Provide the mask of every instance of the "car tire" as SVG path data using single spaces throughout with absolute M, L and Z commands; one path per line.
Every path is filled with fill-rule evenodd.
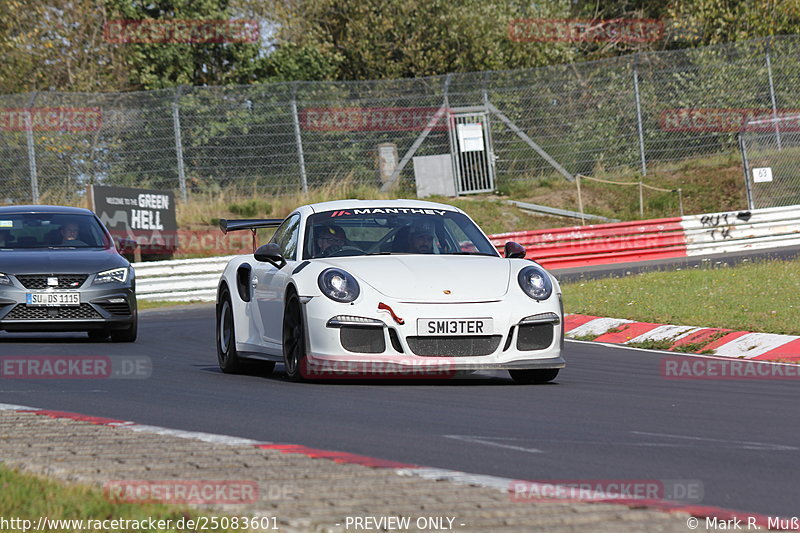
M 235 328 L 232 305 L 229 290 L 225 290 L 221 293 L 220 304 L 217 309 L 216 322 L 216 342 L 218 361 L 220 370 L 225 373 L 239 373 L 243 366 L 236 349 L 235 338 Z
M 508 372 L 515 383 L 520 384 L 541 384 L 550 382 L 556 378 L 559 372 L 559 369 L 539 369 L 535 370 L 529 369 L 509 370 Z
M 110 334 L 112 342 L 133 342 L 136 340 L 138 331 L 138 314 L 134 313 L 132 324 L 126 328 L 117 330 L 112 330 Z
M 87 332 L 88 338 L 92 341 L 103 341 L 107 340 L 110 334 L 108 330 L 89 330 Z
M 285 371 L 289 380 L 297 382 L 304 380 L 303 372 L 306 362 L 305 327 L 300 301 L 296 293 L 292 292 L 287 299 L 284 312 L 282 341 Z

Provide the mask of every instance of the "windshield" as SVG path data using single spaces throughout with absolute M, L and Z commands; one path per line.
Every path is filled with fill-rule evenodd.
M 461 213 L 443 210 L 411 208 L 364 208 L 344 211 L 330 211 L 311 215 L 307 222 L 303 258 L 308 259 L 323 257 L 400 254 L 487 255 L 498 257 L 498 253 L 480 229 L 466 216 Z
M 5 213 L 0 215 L 0 249 L 40 249 L 63 248 L 108 248 L 111 243 L 107 238 L 104 230 L 95 217 L 91 215 L 52 213 Z

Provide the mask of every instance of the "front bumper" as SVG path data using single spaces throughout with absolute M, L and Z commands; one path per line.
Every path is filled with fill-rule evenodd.
M 73 289 L 28 289 L 12 276 L 12 285 L 0 285 L 0 330 L 11 332 L 47 332 L 112 330 L 128 328 L 136 319 L 137 309 L 134 284 L 110 283 L 96 286 L 90 284 L 91 278 L 80 287 Z M 49 292 L 79 293 L 80 305 L 52 307 L 27 305 L 28 294 Z
M 353 305 L 334 303 L 324 297 L 303 298 L 307 328 L 307 356 L 309 368 L 333 373 L 374 374 L 398 374 L 433 371 L 454 372 L 499 369 L 559 369 L 567 365 L 562 355 L 563 337 L 563 314 L 560 308 L 559 295 L 555 295 L 545 302 L 536 302 L 523 295 L 509 297 L 500 301 L 450 304 L 440 303 L 398 302 L 383 297 L 367 298 Z M 493 330 L 482 336 L 433 337 L 419 335 L 417 319 L 467 319 L 477 317 L 490 317 L 493 323 Z M 362 324 L 341 317 L 363 317 Z

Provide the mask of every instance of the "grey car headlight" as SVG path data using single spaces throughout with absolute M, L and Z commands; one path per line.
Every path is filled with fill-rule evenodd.
M 96 275 L 93 284 L 116 283 L 125 283 L 128 278 L 128 267 L 118 268 L 101 272 Z
M 325 296 L 337 302 L 348 303 L 353 301 L 360 295 L 360 288 L 355 278 L 350 274 L 343 270 L 336 268 L 329 268 L 322 271 L 318 278 L 318 283 L 319 287 Z
M 0 285 L 11 285 L 11 281 L 9 277 L 6 274 L 0 273 Z
M 549 276 L 542 268 L 535 266 L 527 266 L 520 271 L 518 275 L 518 282 L 522 290 L 530 297 L 539 301 L 548 299 L 552 295 L 553 286 Z

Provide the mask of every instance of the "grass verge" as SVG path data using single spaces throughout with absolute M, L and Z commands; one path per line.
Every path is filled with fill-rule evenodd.
M 745 209 L 747 205 L 742 170 L 741 158 L 736 151 L 650 166 L 646 176 L 632 169 L 617 169 L 609 172 L 599 168 L 591 175 L 599 179 L 629 183 L 637 183 L 641 180 L 645 184 L 673 191 L 681 188 L 684 211 L 686 215 Z M 638 187 L 617 185 L 581 179 L 581 192 L 585 212 L 622 220 L 636 220 L 641 218 Z M 500 181 L 499 190 L 511 199 L 575 211 L 579 210 L 576 185 L 556 175 L 543 177 L 531 180 Z M 680 208 L 677 192 L 664 192 L 645 189 L 643 193 L 643 210 L 645 219 L 680 216 Z M 561 218 L 561 226 L 576 225 L 580 223 Z
M 21 472 L 0 465 L 0 515 L 7 520 L 14 518 L 32 520 L 31 530 L 36 526 L 40 517 L 46 517 L 52 522 L 44 531 L 102 531 L 103 528 L 88 527 L 88 521 L 98 521 L 119 519 L 145 521 L 171 520 L 173 527 L 165 529 L 151 529 L 143 522 L 144 527 L 136 528 L 139 532 L 194 531 L 194 529 L 179 529 L 175 527 L 181 519 L 185 521 L 205 515 L 187 507 L 163 504 L 118 503 L 107 498 L 99 488 L 83 485 L 71 485 Z M 83 528 L 77 527 L 75 523 L 61 527 L 55 527 L 52 520 L 84 520 Z M 207 531 L 229 531 L 224 529 L 210 529 Z M 12 527 L 10 531 L 23 529 Z M 127 531 L 133 528 L 122 528 Z
M 724 328 L 748 331 L 800 335 L 800 305 L 791 297 L 800 293 L 800 260 L 787 261 L 758 261 L 735 267 L 717 268 L 710 266 L 678 271 L 645 273 L 628 277 L 581 281 L 562 285 L 567 312 L 659 323 Z
M 351 176 L 309 190 L 306 194 L 299 192 L 268 196 L 254 189 L 232 187 L 213 193 L 194 193 L 188 202 L 179 202 L 177 206 L 178 223 L 181 228 L 201 228 L 214 227 L 218 218 L 265 217 L 284 217 L 300 204 L 348 198 L 381 200 L 402 197 L 414 197 L 414 190 L 403 189 L 390 193 L 382 193 L 375 187 L 356 182 Z M 746 205 L 740 158 L 737 151 L 653 166 L 645 177 L 630 168 L 607 171 L 598 168 L 594 177 L 633 184 L 641 180 L 647 184 L 671 190 L 682 189 L 685 214 L 743 209 Z M 497 233 L 578 225 L 579 219 L 539 215 L 507 205 L 506 200 L 511 199 L 575 211 L 579 210 L 576 185 L 555 174 L 545 176 L 508 179 L 501 176 L 498 180 L 499 195 L 470 195 L 457 198 L 433 197 L 428 199 L 458 206 L 464 210 L 488 233 Z M 614 185 L 589 181 L 582 181 L 582 199 L 586 212 L 623 220 L 640 219 L 638 187 Z M 644 194 L 644 218 L 677 217 L 680 213 L 677 193 L 646 190 Z
M 351 174 L 310 189 L 307 193 L 283 191 L 279 194 L 268 194 L 254 186 L 233 185 L 208 191 L 192 191 L 187 201 L 176 201 L 177 226 L 181 229 L 219 235 L 217 224 L 220 218 L 283 218 L 298 206 L 310 203 L 349 198 L 378 200 L 415 197 L 414 184 L 404 183 L 396 191 L 384 193 L 374 185 L 360 182 Z M 632 169 L 605 169 L 599 166 L 592 174 L 597 178 L 628 183 L 644 183 L 673 191 L 682 190 L 684 213 L 693 214 L 745 209 L 746 203 L 740 156 L 736 150 L 719 154 L 650 166 L 646 177 Z M 470 195 L 457 198 L 437 197 L 428 199 L 458 206 L 467 212 L 486 233 L 497 233 L 553 228 L 580 225 L 580 219 L 539 215 L 509 205 L 505 202 L 510 199 L 574 211 L 578 210 L 577 186 L 555 173 L 544 175 L 498 175 L 496 195 Z M 614 185 L 583 180 L 581 187 L 584 212 L 622 220 L 640 219 L 638 187 Z M 644 190 L 644 219 L 679 216 L 680 212 L 677 193 Z M 175 258 L 203 257 L 231 253 L 223 250 L 208 250 L 190 246 L 177 252 Z M 83 199 L 72 197 L 66 198 L 44 193 L 43 202 L 86 207 Z M 265 242 L 273 230 L 260 230 L 258 242 Z

